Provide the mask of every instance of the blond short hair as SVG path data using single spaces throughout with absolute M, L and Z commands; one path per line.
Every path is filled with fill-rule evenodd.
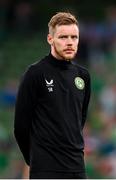
M 57 13 L 53 16 L 52 17 L 49 22 L 48 24 L 49 32 L 50 33 L 54 33 L 55 27 L 58 26 L 62 25 L 66 25 L 77 24 L 75 25 L 79 26 L 78 23 L 78 22 L 75 16 L 72 14 L 68 12 L 59 12 Z

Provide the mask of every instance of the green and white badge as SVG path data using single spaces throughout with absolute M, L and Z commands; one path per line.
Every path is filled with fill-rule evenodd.
M 79 77 L 76 77 L 74 81 L 75 81 L 75 84 L 78 89 L 83 90 L 85 86 L 85 83 L 83 79 Z

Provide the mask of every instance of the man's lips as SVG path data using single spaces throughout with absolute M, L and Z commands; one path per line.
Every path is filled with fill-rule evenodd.
M 66 49 L 63 51 L 68 52 L 74 52 L 74 49 Z

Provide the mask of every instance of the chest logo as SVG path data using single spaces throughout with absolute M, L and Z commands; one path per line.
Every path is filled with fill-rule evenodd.
M 85 86 L 85 83 L 83 79 L 79 77 L 76 77 L 74 81 L 75 81 L 75 84 L 78 89 L 83 90 Z
M 53 92 L 53 88 L 54 84 L 53 83 L 53 79 L 52 79 L 49 81 L 45 79 L 46 85 L 48 89 L 48 92 Z
M 46 86 L 53 86 L 53 79 L 49 81 L 51 82 L 48 82 L 45 78 L 46 84 Z

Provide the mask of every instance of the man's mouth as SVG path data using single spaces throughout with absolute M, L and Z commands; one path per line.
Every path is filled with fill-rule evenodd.
M 68 48 L 70 49 L 66 49 L 63 51 L 68 52 L 74 52 L 74 49 L 72 49 Z

